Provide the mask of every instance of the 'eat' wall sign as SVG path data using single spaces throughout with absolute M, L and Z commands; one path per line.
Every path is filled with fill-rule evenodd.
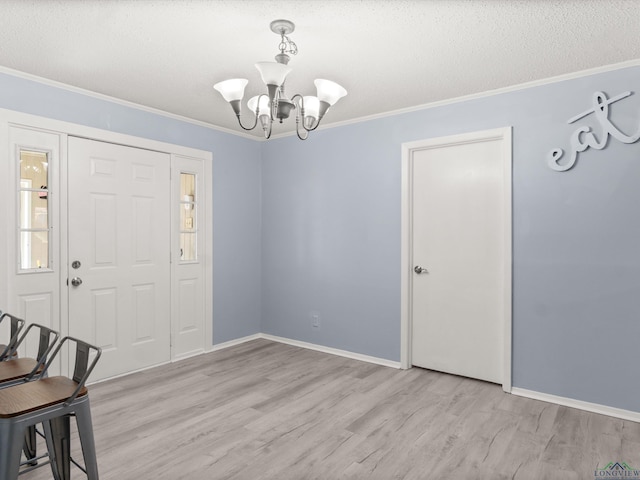
M 561 172 L 569 170 L 576 164 L 579 154 L 590 148 L 601 150 L 606 146 L 610 136 L 623 143 L 630 144 L 637 142 L 640 138 L 640 130 L 631 136 L 625 134 L 609 120 L 609 105 L 633 94 L 633 92 L 627 91 L 609 99 L 605 93 L 597 91 L 593 95 L 592 108 L 577 115 L 568 120 L 569 125 L 589 115 L 594 114 L 596 119 L 602 128 L 602 134 L 599 141 L 591 127 L 584 125 L 575 130 L 570 139 L 571 150 L 569 159 L 562 161 L 565 154 L 563 150 L 558 148 L 551 151 L 548 156 L 548 165 L 554 170 Z

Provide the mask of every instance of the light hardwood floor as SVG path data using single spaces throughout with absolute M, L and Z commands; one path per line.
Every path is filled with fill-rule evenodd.
M 149 479 L 232 480 L 274 479 L 282 480 L 321 479 L 517 479 L 594 479 L 594 470 L 612 461 L 624 461 L 633 466 L 640 466 L 640 424 L 505 394 L 498 385 L 416 368 L 402 371 L 263 340 L 258 340 L 89 387 L 101 480 Z M 19 477 L 28 480 L 51 478 L 48 466 Z M 74 466 L 71 478 L 85 478 Z M 78 442 L 74 440 L 75 457 L 80 457 Z

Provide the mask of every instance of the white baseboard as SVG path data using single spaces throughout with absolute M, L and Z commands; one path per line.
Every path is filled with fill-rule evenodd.
M 220 350 L 258 339 L 264 339 L 276 342 L 330 354 L 366 362 L 393 368 L 400 369 L 400 362 L 396 362 L 385 359 L 333 348 L 324 346 L 263 333 L 259 333 L 214 345 L 208 352 L 212 352 Z
M 203 349 L 193 351 L 178 355 L 171 359 L 171 363 L 177 362 L 183 360 L 197 356 L 198 356 L 203 354 L 207 352 Z
M 396 362 L 385 359 L 333 348 L 324 346 L 263 333 L 259 333 L 215 345 L 208 352 L 217 351 L 257 339 L 264 339 L 290 345 L 321 352 L 344 357 L 393 368 L 400 369 L 400 362 Z
M 206 353 L 217 351 L 254 340 L 261 338 L 261 334 L 255 334 L 243 337 L 218 344 L 214 344 Z
M 115 379 L 125 377 L 129 375 L 141 372 L 173 363 L 172 361 L 167 361 L 152 365 L 138 369 L 119 374 L 109 377 L 93 381 L 89 381 L 85 384 L 88 386 L 94 385 Z
M 400 369 L 402 363 L 380 358 L 324 346 L 263 333 L 259 333 L 214 345 L 208 352 L 220 350 L 258 339 L 264 339 L 303 348 L 375 364 L 393 368 Z M 640 412 L 636 412 L 617 408 L 539 392 L 516 387 L 512 387 L 509 393 L 514 395 L 595 413 L 640 423 Z
M 311 343 L 263 333 L 259 333 L 215 345 L 210 351 L 217 351 L 257 339 L 264 339 L 303 348 L 375 364 L 398 369 L 402 368 L 400 363 L 380 358 Z M 578 400 L 529 390 L 512 386 L 510 393 L 514 395 L 591 412 L 640 423 L 640 412 L 636 412 Z
M 385 359 L 352 352 L 348 351 L 301 341 L 286 338 L 267 334 L 259 334 L 260 338 L 299 347 L 348 358 L 393 368 L 400 369 L 400 362 L 396 362 Z
M 529 390 L 515 387 L 513 387 L 510 392 L 515 395 L 546 402 L 583 410 L 590 412 L 609 416 L 640 423 L 640 412 L 636 412 L 578 400 Z

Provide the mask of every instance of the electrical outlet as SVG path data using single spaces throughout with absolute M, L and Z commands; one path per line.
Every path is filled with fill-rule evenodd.
M 320 320 L 320 314 L 317 312 L 311 312 L 310 314 L 312 327 L 316 328 L 320 328 L 321 321 Z

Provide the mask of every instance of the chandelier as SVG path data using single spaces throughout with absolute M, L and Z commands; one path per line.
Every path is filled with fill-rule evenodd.
M 259 62 L 254 65 L 260 73 L 268 93 L 255 96 L 248 100 L 247 106 L 254 116 L 252 125 L 248 127 L 243 124 L 241 117 L 241 103 L 248 80 L 243 78 L 234 78 L 217 83 L 213 86 L 231 106 L 238 120 L 240 127 L 248 131 L 253 130 L 259 122 L 266 138 L 270 138 L 272 130 L 272 125 L 275 119 L 281 123 L 290 116 L 291 110 L 296 110 L 296 132 L 299 138 L 304 140 L 308 137 L 309 133 L 317 128 L 329 108 L 348 93 L 343 87 L 332 81 L 324 79 L 318 79 L 314 81 L 317 91 L 317 96 L 303 96 L 297 93 L 290 99 L 286 97 L 284 85 L 286 77 L 292 70 L 288 65 L 290 58 L 289 54 L 295 55 L 299 52 L 296 44 L 286 36 L 295 30 L 295 25 L 291 21 L 279 19 L 270 23 L 270 30 L 282 37 L 279 46 L 280 53 L 275 56 L 275 62 Z

